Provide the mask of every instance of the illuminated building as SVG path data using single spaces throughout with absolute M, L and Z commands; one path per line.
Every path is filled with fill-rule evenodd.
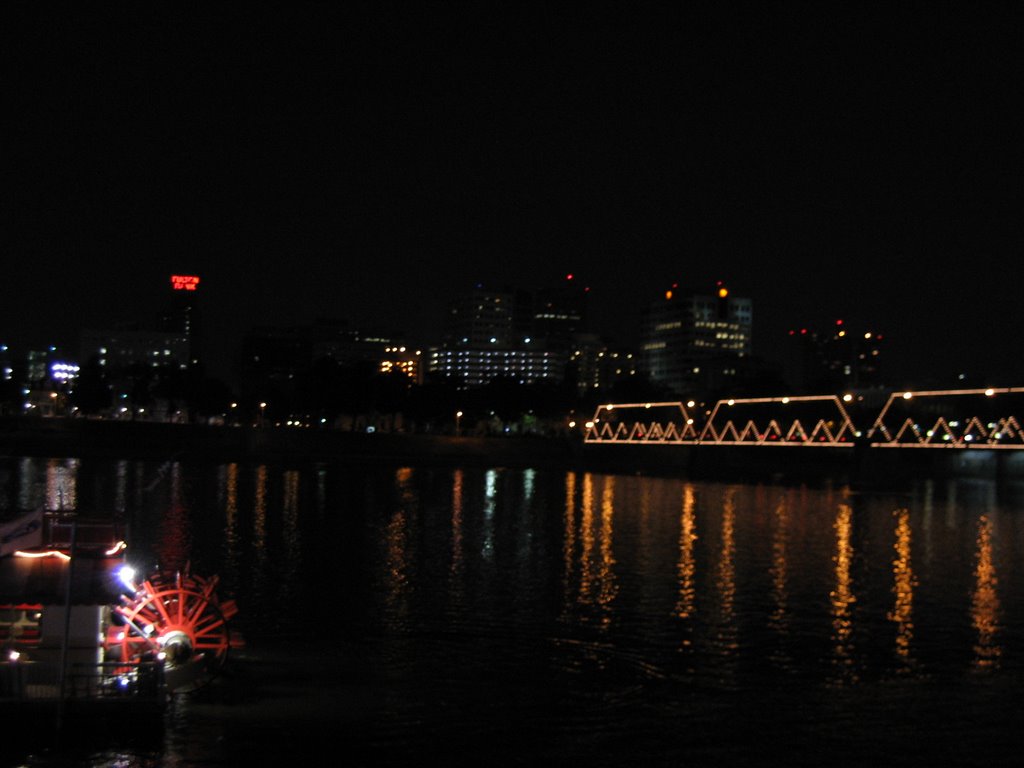
M 447 314 L 443 346 L 430 350 L 428 365 L 432 375 L 455 381 L 459 387 L 475 387 L 484 385 L 496 378 L 507 378 L 522 384 L 532 384 L 542 380 L 563 381 L 580 346 L 577 340 L 585 333 L 587 289 L 578 285 L 571 274 L 559 284 L 532 292 L 510 286 L 496 289 L 479 284 L 452 303 Z
M 32 387 L 40 387 L 49 389 L 73 382 L 79 372 L 79 367 L 77 363 L 68 361 L 67 357 L 54 346 L 50 346 L 45 350 L 30 350 L 26 355 L 24 385 Z M 10 371 L 5 368 L 5 377 L 10 378 Z
M 130 368 L 141 366 L 150 369 L 186 369 L 199 364 L 201 360 L 201 339 L 199 317 L 200 278 L 196 276 L 172 275 L 167 303 L 150 318 L 136 318 L 119 323 L 110 328 L 86 329 L 81 333 L 80 356 L 81 361 L 96 360 L 110 378 L 116 378 Z
M 599 389 L 609 390 L 617 384 L 637 376 L 639 372 L 639 356 L 630 351 L 610 348 L 597 334 L 577 334 L 574 338 L 575 343 L 569 361 L 569 376 L 580 393 Z
M 319 319 L 304 331 L 310 338 L 310 353 L 312 361 L 328 359 L 343 367 L 364 366 L 369 370 L 384 373 L 399 371 L 404 373 L 415 383 L 422 383 L 421 351 L 405 339 L 403 334 L 373 330 L 350 329 L 345 321 Z
M 415 383 L 421 385 L 423 376 L 422 356 L 420 350 L 415 350 L 403 345 L 386 346 L 382 358 L 379 363 L 379 371 L 384 374 L 395 373 L 402 373 Z
M 131 367 L 139 365 L 155 369 L 168 368 L 187 369 L 190 356 L 189 339 L 182 333 L 142 329 L 131 326 L 117 329 L 87 329 L 82 331 L 80 352 L 82 361 L 94 360 L 111 376 L 116 377 Z
M 40 383 L 46 379 L 51 355 L 56 350 L 52 347 L 46 350 L 30 350 L 26 353 L 25 360 L 25 383 L 30 384 Z
M 752 303 L 750 299 L 735 297 L 720 283 L 716 295 L 683 295 L 675 285 L 647 308 L 642 317 L 641 332 L 641 366 L 653 382 L 681 395 L 697 390 L 728 389 L 727 380 L 738 375 L 752 350 Z
M 251 329 L 243 338 L 241 348 L 240 384 L 244 395 L 264 397 L 274 393 L 287 400 L 295 398 L 301 388 L 309 382 L 317 366 L 327 366 L 332 369 L 357 371 L 367 376 L 398 371 L 408 376 L 410 384 L 422 382 L 421 351 L 395 334 L 362 331 L 349 328 L 347 323 L 341 320 L 317 319 L 314 323 L 300 326 L 262 326 Z
M 171 295 L 164 311 L 159 317 L 157 329 L 165 332 L 179 334 L 188 341 L 187 360 L 189 366 L 199 365 L 203 358 L 203 335 L 202 328 L 200 276 L 176 274 L 170 276 Z
M 588 332 L 588 308 L 589 288 L 579 284 L 574 275 L 570 274 L 557 284 L 536 290 L 532 312 L 533 323 L 530 332 L 531 338 L 543 340 L 551 351 L 572 352 L 581 346 L 580 337 Z
M 532 335 L 532 304 L 530 296 L 524 291 L 510 288 L 490 289 L 478 284 L 471 291 L 460 297 L 450 306 L 446 322 L 445 342 L 447 346 L 473 348 L 508 347 L 518 340 Z
M 70 360 L 53 345 L 43 350 L 33 350 L 17 355 L 6 345 L 0 345 L 0 386 L 3 394 L 0 405 L 0 413 L 22 413 L 47 416 L 57 415 L 66 405 L 66 397 L 79 373 L 79 366 Z
M 854 331 L 842 320 L 837 320 L 831 327 L 823 330 L 803 328 L 790 330 L 788 334 L 790 340 L 785 361 L 785 374 L 788 381 L 796 391 L 808 393 L 835 392 L 852 388 L 869 388 L 882 386 L 883 335 L 872 331 Z
M 431 350 L 429 365 L 432 374 L 456 380 L 463 387 L 474 387 L 481 386 L 496 378 L 509 378 L 521 384 L 532 384 L 543 379 L 559 379 L 563 369 L 562 356 L 540 348 L 531 348 L 525 343 L 517 348 L 449 348 Z

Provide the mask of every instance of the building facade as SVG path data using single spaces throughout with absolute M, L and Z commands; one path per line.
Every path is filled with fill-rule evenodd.
M 835 321 L 831 327 L 790 329 L 785 362 L 785 376 L 797 392 L 814 394 L 833 393 L 848 389 L 866 389 L 883 386 L 884 335 L 871 330 L 855 331 L 841 319 Z
M 662 297 L 648 306 L 642 317 L 641 328 L 641 367 L 653 382 L 680 396 L 696 391 L 727 388 L 729 378 L 738 375 L 743 360 L 752 354 L 753 307 L 750 298 L 734 297 L 724 285 L 718 283 L 715 294 L 682 295 L 677 285 L 666 291 Z
M 580 350 L 580 339 L 586 336 L 587 317 L 586 306 L 588 289 L 579 285 L 574 276 L 570 275 L 561 283 L 532 291 L 510 287 L 495 288 L 479 284 L 453 302 L 447 313 L 443 344 L 430 350 L 428 364 L 430 375 L 453 382 L 460 388 L 480 387 L 497 378 L 506 378 L 521 384 L 533 384 L 543 380 L 561 382 L 569 375 L 574 358 Z

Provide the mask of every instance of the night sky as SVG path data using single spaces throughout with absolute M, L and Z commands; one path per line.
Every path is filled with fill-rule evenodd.
M 447 301 L 478 282 L 536 287 L 572 274 L 590 287 L 596 327 L 620 343 L 635 343 L 640 309 L 674 281 L 684 292 L 707 293 L 718 279 L 754 301 L 754 352 L 775 360 L 788 328 L 824 328 L 841 317 L 851 329 L 885 333 L 890 377 L 968 373 L 967 384 L 1024 385 L 1021 245 L 1024 241 L 1021 19 L 1006 6 L 980 6 L 986 16 L 940 5 L 716 4 L 713 13 L 689 4 L 640 5 L 416 4 L 331 3 L 319 8 L 184 8 L 171 4 L 47 11 L 40 3 L 4 12 L 1 341 L 14 345 L 58 344 L 77 352 L 78 329 L 143 316 L 168 296 L 170 273 L 198 273 L 220 373 L 244 330 L 258 323 L 308 323 L 317 317 L 348 318 L 355 327 L 405 331 L 426 344 L 438 337 Z

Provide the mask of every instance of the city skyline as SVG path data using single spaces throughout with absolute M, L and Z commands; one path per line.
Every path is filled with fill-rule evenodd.
M 77 330 L 137 317 L 165 294 L 170 273 L 199 274 L 210 332 L 224 355 L 253 324 L 302 324 L 322 315 L 436 339 L 446 305 L 477 282 L 539 287 L 572 272 L 590 286 L 595 329 L 622 345 L 635 344 L 641 309 L 675 281 L 688 293 L 702 293 L 719 279 L 753 302 L 753 354 L 776 361 L 789 328 L 822 328 L 837 320 L 887 334 L 885 370 L 893 376 L 965 373 L 1001 386 L 1024 382 L 1024 357 L 1014 350 L 1024 331 L 1012 266 L 1024 235 L 1016 212 L 1023 178 L 1017 132 L 1021 80 L 1007 20 L 939 11 L 922 19 L 900 8 L 871 19 L 866 11 L 793 6 L 749 14 L 662 9 L 659 15 L 500 14 L 493 9 L 416 10 L 385 4 L 342 11 L 264 10 L 242 20 L 205 8 L 200 18 L 93 14 L 55 26 L 37 10 L 20 10 L 12 22 L 10 120 L 5 129 L 3 340 L 17 345 L 77 344 Z
M 333 356 L 338 352 L 329 346 L 339 332 L 352 332 L 366 343 L 378 342 L 382 353 L 387 345 L 409 345 L 409 354 L 422 355 L 424 371 L 443 376 L 453 373 L 444 365 L 431 363 L 441 350 L 478 349 L 490 355 L 495 341 L 498 349 L 523 349 L 540 344 L 536 349 L 554 352 L 559 359 L 574 353 L 595 354 L 595 342 L 607 352 L 634 358 L 633 368 L 658 384 L 683 392 L 696 383 L 672 385 L 644 351 L 649 343 L 665 342 L 662 334 L 653 332 L 648 319 L 641 321 L 635 341 L 626 344 L 621 336 L 599 334 L 586 323 L 557 321 L 549 329 L 543 319 L 544 303 L 553 299 L 556 313 L 581 309 L 592 291 L 571 273 L 554 284 L 534 290 L 515 285 L 487 286 L 478 283 L 442 314 L 449 320 L 439 330 L 414 332 L 325 316 L 299 318 L 281 325 L 263 319 L 249 327 L 239 339 L 208 338 L 208 310 L 200 288 L 204 282 L 200 275 L 172 274 L 167 279 L 168 290 L 136 317 L 120 316 L 116 322 L 85 326 L 74 343 L 62 345 L 42 344 L 6 347 L 16 361 L 27 353 L 47 352 L 53 359 L 86 362 L 98 346 L 116 345 L 115 357 L 134 354 L 155 344 L 170 345 L 173 359 L 183 363 L 189 348 L 206 373 L 237 387 L 248 371 L 246 344 L 284 332 L 286 338 L 317 340 L 329 344 L 320 353 Z M 804 391 L 814 377 L 825 372 L 814 366 L 836 364 L 829 350 L 834 343 L 854 344 L 841 355 L 845 356 L 874 349 L 870 378 L 857 384 L 858 377 L 868 369 L 846 372 L 847 387 L 925 388 L 956 385 L 952 379 L 940 380 L 933 371 L 923 371 L 899 381 L 886 373 L 886 358 L 890 340 L 882 333 L 854 326 L 842 319 L 789 328 L 775 358 L 750 352 L 751 303 L 718 281 L 710 290 L 689 294 L 676 282 L 649 303 L 647 309 L 660 314 L 673 305 L 670 315 L 699 329 L 703 315 L 728 296 L 728 303 L 744 315 L 740 358 L 748 358 L 754 370 L 763 370 L 764 363 L 791 387 Z M 675 354 L 684 355 L 670 364 L 687 368 L 690 353 L 699 355 L 707 343 L 684 328 Z M 473 339 L 461 337 L 469 329 L 449 324 L 457 305 L 463 310 L 483 309 L 481 325 L 472 330 Z M 477 297 L 487 305 L 505 298 L 513 301 L 505 320 L 487 319 L 492 310 L 477 306 Z M 976 386 L 987 382 L 959 377 L 964 385 Z M 561 379 L 560 366 L 545 375 Z M 725 349 L 740 342 L 720 342 Z M 501 339 L 491 337 L 497 329 Z

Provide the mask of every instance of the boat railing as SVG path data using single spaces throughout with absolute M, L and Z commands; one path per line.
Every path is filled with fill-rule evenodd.
M 101 699 L 120 699 L 127 698 L 160 701 L 166 698 L 167 693 L 164 663 L 156 661 L 129 662 L 106 662 L 94 665 L 80 664 L 74 665 L 67 681 L 65 695 L 70 698 Z
M 8 661 L 0 665 L 0 699 L 41 700 L 75 700 L 84 701 L 115 700 L 141 702 L 163 702 L 168 694 L 163 663 L 156 661 L 80 663 L 72 664 L 61 691 L 59 665 L 42 662 Z

